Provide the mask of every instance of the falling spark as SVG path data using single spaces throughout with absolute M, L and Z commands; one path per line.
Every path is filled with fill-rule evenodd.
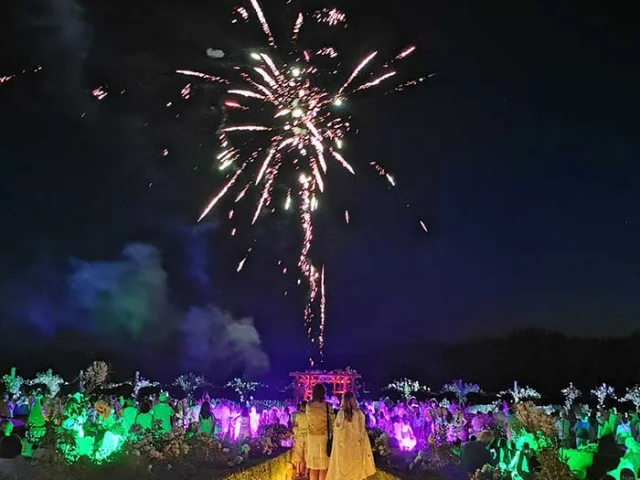
M 271 88 L 277 89 L 278 86 L 274 79 L 267 73 L 261 68 L 255 66 L 254 71 L 255 71 L 260 74 L 263 79 L 268 83 Z M 266 92 L 269 96 L 271 93 L 267 88 Z M 259 84 L 258 87 L 260 87 Z
M 282 75 L 277 67 L 271 58 L 267 55 L 263 53 L 259 55 L 261 59 L 262 58 L 277 78 L 281 78 L 283 76 Z
M 243 7 L 238 7 L 234 10 L 242 17 L 243 20 L 248 21 L 249 19 L 249 14 L 247 10 Z
M 414 52 L 417 48 L 416 46 L 409 46 L 401 52 L 394 58 L 397 60 L 403 59 L 405 58 Z
M 267 131 L 272 129 L 269 127 L 263 126 L 249 125 L 245 125 L 243 126 L 236 126 L 223 128 L 221 131 L 223 132 L 244 131 Z
M 231 179 L 221 190 L 210 202 L 205 208 L 197 221 L 201 221 L 217 203 L 227 192 L 233 185 L 242 172 L 242 169 L 239 169 L 234 175 Z
M 224 106 L 228 108 L 231 108 L 243 110 L 249 110 L 249 108 L 244 106 L 237 102 L 232 100 L 228 100 L 224 102 Z
M 276 151 L 273 147 L 267 155 L 267 156 L 257 176 L 255 184 L 258 185 L 260 182 L 270 163 L 272 158 Z
M 102 100 L 107 97 L 108 93 L 105 91 L 103 87 L 98 87 L 93 90 L 92 91 L 92 95 L 99 100 Z
M 397 74 L 393 71 L 388 73 L 387 73 L 376 79 L 370 82 L 364 84 L 357 88 L 358 92 L 360 90 L 365 90 L 367 89 L 378 85 L 383 81 Z
M 276 177 L 278 172 L 277 168 L 269 170 L 263 191 L 254 214 L 251 224 L 253 225 L 257 220 L 264 205 L 269 203 L 270 199 L 271 191 Z
M 351 75 L 345 83 L 338 92 L 338 95 L 342 94 L 342 93 L 351 83 L 355 79 L 362 69 L 364 69 L 369 62 L 377 55 L 377 52 L 372 52 L 369 56 L 364 59 L 354 70 Z
M 214 82 L 226 84 L 230 83 L 229 81 L 220 77 L 213 76 L 199 72 L 187 70 L 177 70 L 176 73 L 188 76 L 192 76 L 208 80 Z
M 255 11 L 263 30 L 267 37 L 269 45 L 273 47 L 275 46 L 275 41 L 270 29 L 270 27 L 257 0 L 251 0 L 251 3 Z
M 247 259 L 247 257 L 244 257 L 239 263 L 237 267 L 237 272 L 240 272 L 244 266 L 245 263 Z
M 0 85 L 7 83 L 15 78 L 19 75 L 15 74 L 10 74 L 12 75 L 0 75 Z M 43 68 L 42 66 L 38 66 L 34 69 L 29 71 L 25 70 L 22 71 L 22 74 L 25 75 L 31 73 L 36 73 L 40 72 Z
M 407 88 L 416 86 L 423 82 L 429 78 L 431 78 L 437 75 L 436 72 L 425 77 L 421 77 L 413 80 L 408 81 L 402 84 L 395 87 L 394 91 L 395 91 L 399 92 L 404 90 Z
M 245 195 L 248 190 L 250 185 L 246 185 L 243 190 L 239 193 L 235 200 L 235 203 L 238 203 Z
M 382 167 L 378 164 L 373 161 L 369 163 L 376 171 L 380 176 L 386 178 L 390 185 L 394 187 L 396 186 L 396 182 L 393 176 L 392 176 Z M 420 220 L 419 224 L 423 231 L 428 234 L 429 231 L 424 221 Z M 410 204 L 408 203 L 396 192 L 398 199 L 402 201 L 406 207 L 410 207 Z
M 385 169 L 375 162 L 371 161 L 369 165 L 373 166 L 376 171 L 381 177 L 385 177 L 390 184 L 395 187 L 396 185 L 395 179 L 388 173 Z
M 324 8 L 326 9 L 319 10 L 314 13 L 314 18 L 320 23 L 326 23 L 331 26 L 335 26 L 342 23 L 346 24 L 346 15 L 342 12 L 334 8 L 332 9 Z
M 191 94 L 191 84 L 186 84 L 181 91 L 181 95 L 184 100 L 189 99 Z
M 293 32 L 292 39 L 295 42 L 298 38 L 300 30 L 302 27 L 304 21 L 304 17 L 302 13 L 299 13 L 298 17 L 294 26 Z
M 256 17 L 270 47 L 260 47 L 249 53 L 244 63 L 232 66 L 230 77 L 224 78 L 191 70 L 178 70 L 177 73 L 228 86 L 224 103 L 225 113 L 222 126 L 218 132 L 222 150 L 216 159 L 219 169 L 226 172 L 235 167 L 235 173 L 227 173 L 227 179 L 220 191 L 211 199 L 202 212 L 200 221 L 233 189 L 236 203 L 241 202 L 250 188 L 258 190 L 250 221 L 253 225 L 259 220 L 262 212 L 275 212 L 279 204 L 286 210 L 296 209 L 303 235 L 298 258 L 298 267 L 301 274 L 297 284 L 305 283 L 307 298 L 304 314 L 305 329 L 321 360 L 324 347 L 325 318 L 325 266 L 316 267 L 311 257 L 314 234 L 314 215 L 322 203 L 320 198 L 327 190 L 327 171 L 338 166 L 355 176 L 355 171 L 343 152 L 343 143 L 351 128 L 344 107 L 346 101 L 361 91 L 374 88 L 398 74 L 385 68 L 361 81 L 359 77 L 365 68 L 372 67 L 378 52 L 373 51 L 359 61 L 346 77 L 345 83 L 336 85 L 332 80 L 342 73 L 339 67 L 321 69 L 313 63 L 317 57 L 336 59 L 340 53 L 331 46 L 317 46 L 290 51 L 277 46 L 270 25 L 258 0 L 249 0 L 254 16 L 241 6 L 234 10 L 236 20 L 240 17 L 247 21 Z M 346 26 L 346 15 L 335 8 L 325 8 L 308 14 L 298 13 L 291 32 L 291 41 L 294 45 L 311 23 Z M 387 64 L 404 59 L 417 49 L 409 45 Z M 396 181 L 375 163 L 375 168 L 392 186 Z M 191 95 L 191 84 L 183 88 L 183 99 Z M 350 212 L 345 209 L 345 222 L 350 223 Z M 246 255 L 238 265 L 238 272 L 242 269 L 246 260 Z M 238 217 L 237 212 L 230 210 L 229 217 Z M 269 133 L 257 135 L 261 131 Z
M 341 163 L 344 168 L 348 170 L 351 174 L 355 175 L 355 172 L 352 167 L 338 152 L 332 151 L 333 156 L 337 159 L 339 163 Z
M 338 56 L 338 55 L 337 51 L 333 48 L 329 47 L 325 47 L 316 51 L 316 55 L 323 56 L 327 56 L 331 58 L 334 58 Z

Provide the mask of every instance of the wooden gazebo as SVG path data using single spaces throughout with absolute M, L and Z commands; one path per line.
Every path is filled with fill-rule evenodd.
M 339 397 L 349 390 L 355 392 L 356 385 L 355 381 L 361 377 L 358 373 L 348 368 L 345 370 L 337 370 L 329 372 L 323 371 L 318 371 L 296 372 L 290 373 L 290 376 L 294 378 L 294 385 L 295 399 L 296 403 L 303 400 L 310 400 L 313 387 L 317 384 L 321 383 L 329 386 L 328 395 Z

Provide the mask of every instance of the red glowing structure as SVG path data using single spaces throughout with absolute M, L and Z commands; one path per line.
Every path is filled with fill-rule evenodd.
M 296 372 L 290 373 L 290 376 L 294 378 L 294 391 L 296 403 L 305 400 L 310 400 L 313 387 L 317 384 L 321 383 L 329 386 L 327 393 L 330 396 L 335 396 L 339 398 L 347 391 L 355 392 L 356 388 L 356 380 L 361 378 L 360 374 L 348 368 L 345 370 L 337 370 L 329 372 L 323 371 L 318 371 Z

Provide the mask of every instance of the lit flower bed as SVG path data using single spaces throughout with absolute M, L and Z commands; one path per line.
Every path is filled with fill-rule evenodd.
M 283 449 L 276 447 L 269 436 L 252 439 L 249 443 L 241 444 L 220 441 L 204 434 L 188 435 L 181 433 L 164 433 L 155 428 L 146 432 L 134 431 L 123 445 L 106 457 L 80 455 L 75 448 L 64 448 L 62 443 L 66 441 L 72 442 L 74 438 L 57 438 L 57 447 L 52 454 L 38 461 L 34 477 L 40 480 L 101 480 L 101 475 L 106 480 L 117 478 L 165 477 L 209 480 L 235 477 L 257 465 L 283 454 Z M 253 479 L 261 480 L 254 475 Z

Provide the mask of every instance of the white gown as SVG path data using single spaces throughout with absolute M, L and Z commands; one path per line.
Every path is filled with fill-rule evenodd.
M 327 476 L 327 480 L 362 480 L 375 474 L 376 470 L 370 441 L 365 426 L 365 417 L 362 411 L 358 410 L 354 411 L 351 423 L 345 419 L 343 410 L 340 410 L 335 421 L 333 443 Z

